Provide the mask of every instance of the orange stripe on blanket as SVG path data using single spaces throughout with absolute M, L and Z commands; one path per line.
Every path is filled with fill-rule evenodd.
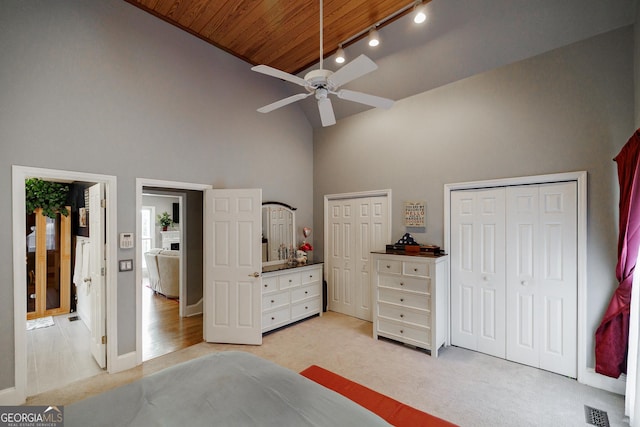
M 376 414 L 394 426 L 401 427 L 431 426 L 438 427 L 455 427 L 456 425 L 407 405 L 343 377 L 318 366 L 313 365 L 299 373 L 309 379 L 339 393 Z

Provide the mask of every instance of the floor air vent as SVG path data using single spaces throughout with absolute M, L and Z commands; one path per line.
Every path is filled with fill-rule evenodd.
M 75 321 L 79 320 L 79 316 L 71 316 L 67 319 L 69 319 L 69 321 Z
M 596 409 L 586 405 L 584 406 L 586 422 L 591 425 L 598 427 L 610 427 L 607 412 L 602 410 Z

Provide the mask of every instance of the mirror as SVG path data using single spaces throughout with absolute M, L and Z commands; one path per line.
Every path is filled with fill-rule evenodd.
M 282 263 L 287 261 L 291 251 L 295 252 L 290 256 L 295 256 L 296 245 L 295 238 L 295 208 L 280 202 L 263 202 L 262 209 L 262 257 L 263 265 L 273 265 Z

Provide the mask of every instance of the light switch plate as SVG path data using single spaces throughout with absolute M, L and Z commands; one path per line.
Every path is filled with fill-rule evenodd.
M 125 260 L 120 260 L 119 263 L 119 270 L 120 272 L 127 271 L 132 271 L 133 269 L 133 261 L 132 259 L 129 259 Z

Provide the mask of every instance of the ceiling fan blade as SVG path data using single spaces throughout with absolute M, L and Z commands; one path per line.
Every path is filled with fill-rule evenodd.
M 336 122 L 334 112 L 332 106 L 331 100 L 328 98 L 322 98 L 318 100 L 318 107 L 323 128 L 324 127 L 334 125 Z
M 337 92 L 337 96 L 341 99 L 343 99 L 360 103 L 379 108 L 388 109 L 392 107 L 395 101 L 389 99 L 377 96 L 354 91 L 344 89 Z
M 258 65 L 251 68 L 254 71 L 274 77 L 284 80 L 306 87 L 308 84 L 305 80 L 299 77 L 285 72 L 266 65 Z
M 313 93 L 300 93 L 302 94 L 297 94 L 280 100 L 257 109 L 257 111 L 263 113 L 267 113 L 279 108 L 300 100 L 305 99 Z
M 337 88 L 347 83 L 373 71 L 379 67 L 369 58 L 366 55 L 362 54 L 335 72 L 327 79 L 329 83 L 333 88 Z

